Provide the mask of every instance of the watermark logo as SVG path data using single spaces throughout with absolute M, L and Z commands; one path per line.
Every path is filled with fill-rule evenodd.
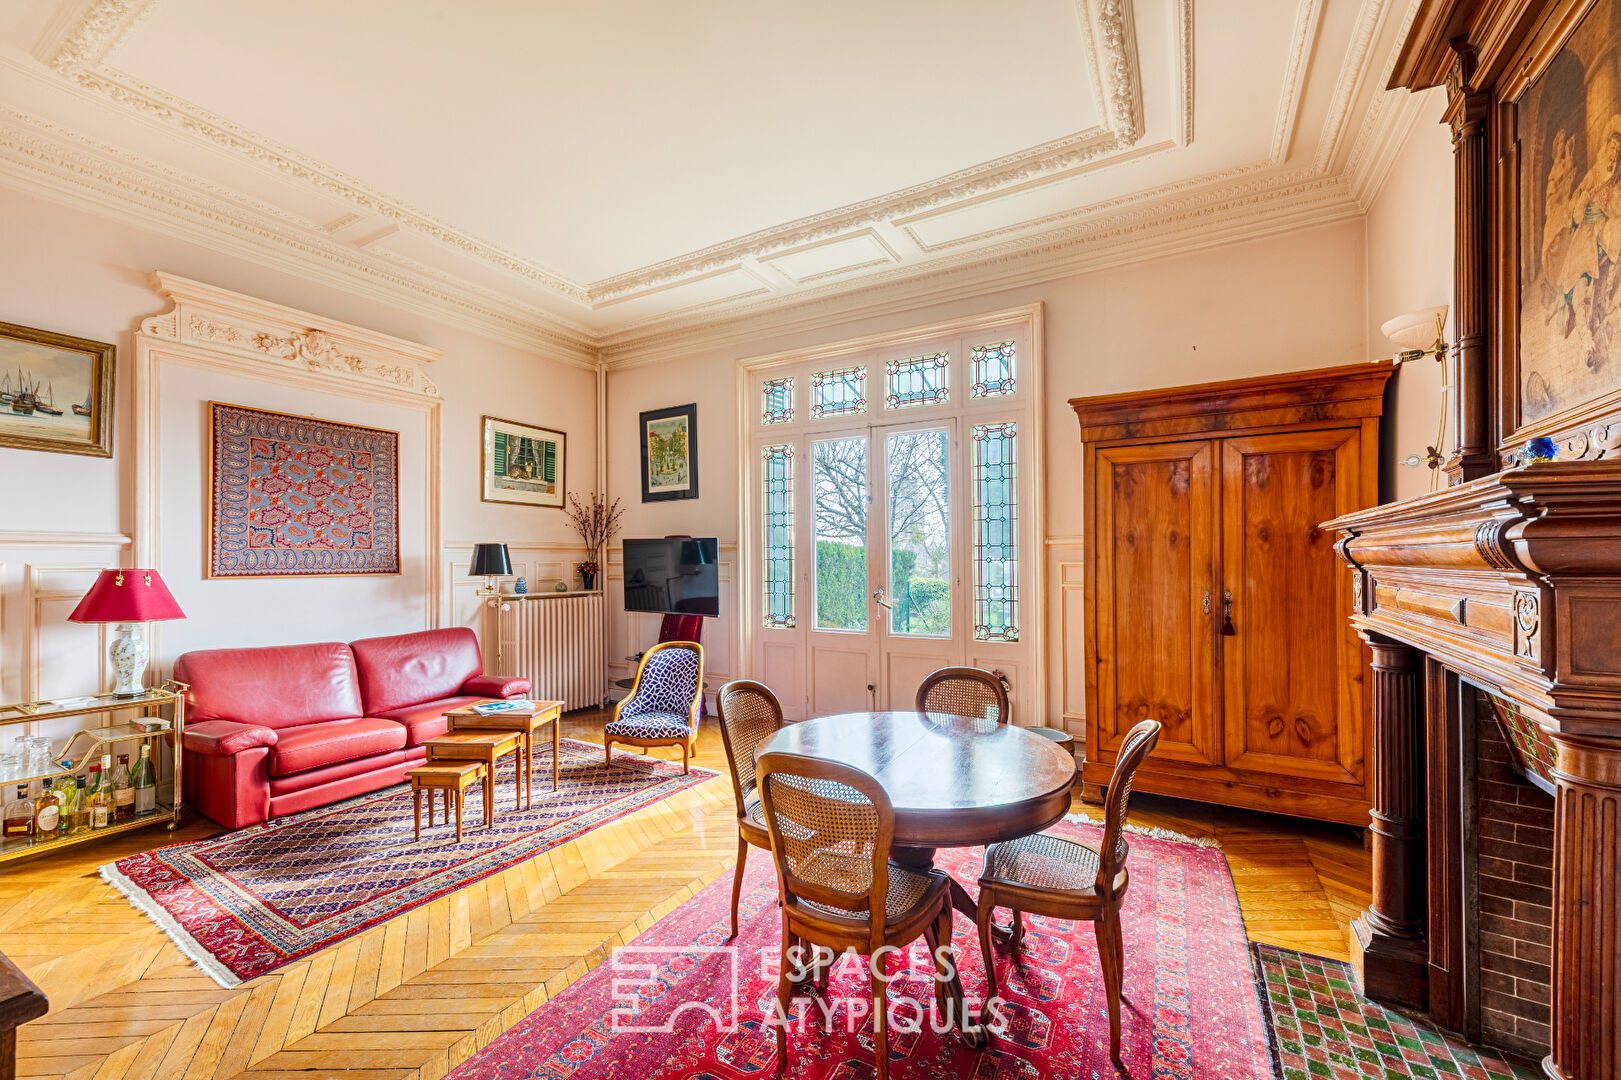
M 661 946 L 632 944 L 615 948 L 610 961 L 614 975 L 610 988 L 616 1003 L 609 1016 L 615 1033 L 672 1033 L 683 1015 L 692 1012 L 707 1015 L 717 1031 L 730 1032 L 738 1027 L 740 1007 L 739 976 L 739 950 L 734 946 Z M 675 983 L 694 974 L 700 967 L 709 969 L 707 1000 L 684 999 L 670 993 Z

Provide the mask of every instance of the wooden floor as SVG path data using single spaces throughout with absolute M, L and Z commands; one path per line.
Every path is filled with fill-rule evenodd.
M 435 1080 L 719 875 L 729 871 L 736 852 L 730 781 L 721 776 L 293 964 L 226 991 L 196 970 L 154 924 L 98 878 L 97 866 L 151 846 L 159 835 L 143 830 L 0 869 L 0 947 L 48 993 L 52 1011 L 19 1031 L 19 1077 L 305 1080 L 340 1074 L 350 1080 Z M 1345 958 L 1347 923 L 1368 901 L 1369 863 L 1356 832 L 1286 819 L 1139 796 L 1131 820 L 1219 841 L 1232 868 L 1250 937 L 1328 956 Z M 712 722 L 706 721 L 697 762 L 725 774 L 724 755 Z M 600 742 L 600 714 L 568 719 L 565 734 Z M 207 822 L 193 822 L 174 837 L 192 840 L 214 831 Z

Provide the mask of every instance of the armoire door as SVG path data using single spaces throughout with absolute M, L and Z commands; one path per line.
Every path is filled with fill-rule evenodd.
M 1220 703 L 1215 689 L 1212 622 L 1214 573 L 1217 442 L 1191 442 L 1098 448 L 1094 458 L 1097 525 L 1093 615 L 1096 650 L 1096 694 L 1089 760 L 1114 754 L 1132 724 L 1151 717 L 1164 724 L 1154 758 L 1198 764 L 1220 764 Z
M 1363 506 L 1360 432 L 1354 428 L 1277 433 L 1225 439 L 1222 443 L 1222 572 L 1224 593 L 1231 593 L 1231 634 L 1222 637 L 1225 749 L 1227 767 L 1364 787 L 1361 646 L 1349 629 L 1350 593 L 1345 569 L 1332 550 L 1333 536 L 1320 530 L 1319 524 Z

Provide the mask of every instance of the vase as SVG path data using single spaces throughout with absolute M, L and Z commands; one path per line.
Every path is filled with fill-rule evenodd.
M 593 591 L 596 574 L 590 574 L 582 573 L 583 587 L 585 591 Z
M 526 578 L 522 577 L 518 577 L 514 584 L 514 593 L 517 595 L 526 595 L 528 591 Z

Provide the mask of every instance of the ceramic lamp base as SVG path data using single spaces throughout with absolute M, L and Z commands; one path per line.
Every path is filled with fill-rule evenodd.
M 113 695 L 123 698 L 138 697 L 146 692 L 143 679 L 149 656 L 148 644 L 136 623 L 121 623 L 116 626 L 116 635 L 109 648 L 109 655 L 116 678 Z

